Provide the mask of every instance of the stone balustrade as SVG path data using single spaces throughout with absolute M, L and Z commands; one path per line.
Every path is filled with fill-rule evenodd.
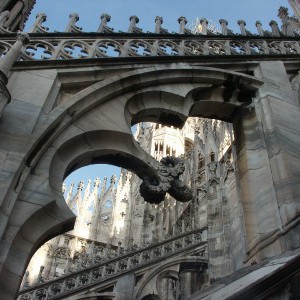
M 186 233 L 179 228 L 175 232 L 179 235 L 170 235 L 163 241 L 152 244 L 140 249 L 132 247 L 122 253 L 118 253 L 115 257 L 106 256 L 106 260 L 97 264 L 86 265 L 85 268 L 70 273 L 59 278 L 51 280 L 45 283 L 39 283 L 31 287 L 27 287 L 20 292 L 17 300 L 37 300 L 56 299 L 60 297 L 69 295 L 81 290 L 112 279 L 120 276 L 128 272 L 137 270 L 179 254 L 183 251 L 191 250 L 198 247 L 203 246 L 207 243 L 207 226 L 204 226 L 200 229 L 186 228 Z
M 19 60 L 25 61 L 44 60 L 50 60 L 95 59 L 135 57 L 150 57 L 181 56 L 199 57 L 200 56 L 260 56 L 265 55 L 269 56 L 278 55 L 300 55 L 300 43 L 298 38 L 294 37 L 273 37 L 247 36 L 231 37 L 217 36 L 211 37 L 205 36 L 180 35 L 132 34 L 99 34 L 95 33 L 85 34 L 72 34 L 68 33 L 60 34 L 52 34 L 30 34 L 30 43 L 23 47 Z M 15 41 L 15 35 L 4 35 L 3 33 L 0 37 L 0 55 L 5 55 L 12 46 Z

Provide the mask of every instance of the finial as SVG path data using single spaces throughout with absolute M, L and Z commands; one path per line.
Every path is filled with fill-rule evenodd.
M 159 21 L 161 25 L 162 23 L 163 25 L 163 18 L 159 16 L 157 16 L 156 15 L 155 22 Z
M 278 23 L 274 20 L 271 20 L 269 24 L 271 26 L 272 30 L 273 37 L 274 36 L 280 37 L 278 36 L 280 36 L 280 32 L 278 27 Z
M 75 21 L 79 21 L 79 15 L 77 13 L 73 13 L 69 15 L 69 18 L 71 18 L 75 20 Z
M 287 18 L 285 17 L 288 17 L 288 8 L 283 6 L 280 6 L 279 10 L 278 11 L 278 17 L 283 20 Z
M 202 18 L 200 21 L 201 27 L 202 27 L 201 32 L 203 35 L 207 35 L 207 31 L 208 21 L 206 18 Z
M 159 16 L 156 16 L 155 21 L 155 28 L 154 32 L 160 34 L 165 34 L 169 32 L 165 29 L 160 26 L 163 24 L 163 18 Z
M 65 32 L 78 33 L 82 32 L 82 28 L 77 26 L 76 23 L 78 20 L 79 22 L 79 15 L 77 13 L 73 13 L 69 15 L 70 20 L 65 30 Z
M 113 32 L 113 28 L 108 27 L 107 24 L 111 20 L 111 16 L 109 14 L 105 13 L 102 13 L 100 17 L 101 21 L 100 25 L 98 29 L 98 32 L 105 33 L 109 33 Z
M 239 25 L 241 33 L 241 35 L 247 35 L 246 28 L 245 29 L 246 23 L 244 20 L 238 20 L 237 23 Z
M 38 13 L 36 16 L 36 20 L 33 26 L 29 32 L 32 33 L 38 32 L 41 33 L 46 33 L 49 29 L 49 28 L 42 26 L 42 22 L 43 24 L 47 19 L 47 15 L 44 13 Z
M 102 13 L 104 14 L 101 14 L 100 18 L 101 20 L 105 19 L 107 21 L 105 22 L 110 22 L 111 18 L 112 17 L 108 14 L 106 13 Z
M 117 177 L 116 175 L 113 175 L 110 180 L 110 182 L 111 184 L 115 184 Z
M 101 182 L 99 177 L 97 177 L 94 181 L 94 187 L 99 187 L 99 186 Z
M 224 19 L 220 19 L 219 22 L 221 26 L 222 34 L 224 35 L 228 35 L 228 30 L 227 25 L 228 27 L 228 21 Z
M 180 34 L 185 34 L 185 25 L 186 25 L 188 21 L 187 20 L 184 16 L 182 16 L 178 18 L 178 23 L 180 24 L 179 33 Z
M 139 23 L 139 19 L 136 15 L 129 17 L 130 22 L 128 30 L 128 33 L 140 33 L 143 31 L 139 28 L 135 25 Z
M 77 190 L 81 190 L 82 191 L 84 187 L 84 182 L 82 181 L 80 181 L 78 185 Z
M 139 18 L 135 15 L 134 15 L 130 17 L 129 20 L 130 21 L 134 20 L 136 25 L 138 22 L 139 24 Z
M 256 25 L 258 33 L 259 34 L 257 35 L 264 36 L 264 33 L 262 27 L 262 23 L 260 21 L 256 21 L 255 25 Z

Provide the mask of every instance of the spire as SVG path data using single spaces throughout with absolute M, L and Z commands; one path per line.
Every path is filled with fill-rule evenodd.
M 65 200 L 66 200 L 67 205 L 72 209 L 71 206 L 71 200 L 73 193 L 74 183 L 71 183 L 70 188 L 67 195 Z
M 104 177 L 101 189 L 101 195 L 105 193 L 106 189 L 107 177 Z
M 109 33 L 113 32 L 113 28 L 108 27 L 107 24 L 111 20 L 111 16 L 108 14 L 105 13 L 100 16 L 101 22 L 99 27 L 97 31 L 101 33 Z
M 97 212 L 98 202 L 99 204 L 98 194 L 98 190 L 101 183 L 100 179 L 98 176 L 94 181 L 94 187 L 92 193 L 94 201 L 95 212 L 96 210 Z
M 79 15 L 77 13 L 73 13 L 69 15 L 69 17 L 70 19 L 68 24 L 65 30 L 65 32 L 78 33 L 82 32 L 82 28 L 77 26 L 76 23 L 78 20 L 79 22 Z
M 87 202 L 89 197 L 90 193 L 91 179 L 89 179 L 85 190 L 84 193 L 83 201 L 84 203 Z
M 80 181 L 78 185 L 77 190 L 75 195 L 72 200 L 71 198 L 70 205 L 71 210 L 74 210 L 76 205 L 77 205 L 77 212 L 73 212 L 77 215 L 81 214 L 80 213 L 81 208 L 82 204 L 82 199 L 81 194 L 84 187 L 84 185 L 83 181 Z

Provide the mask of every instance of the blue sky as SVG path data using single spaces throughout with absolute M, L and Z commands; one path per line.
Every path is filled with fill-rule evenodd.
M 77 25 L 81 27 L 87 32 L 96 31 L 100 23 L 100 14 L 105 13 L 111 14 L 112 19 L 108 25 L 118 31 L 127 31 L 130 16 L 135 15 L 139 17 L 140 21 L 138 25 L 145 32 L 154 30 L 154 20 L 156 16 L 161 16 L 164 20 L 163 27 L 169 30 L 169 32 L 177 32 L 179 26 L 177 22 L 178 17 L 185 16 L 190 23 L 197 18 L 205 17 L 217 24 L 219 19 L 226 19 L 229 23 L 229 28 L 238 32 L 237 20 L 242 19 L 246 21 L 248 30 L 255 32 L 255 22 L 259 19 L 262 23 L 264 29 L 270 30 L 268 23 L 272 20 L 279 21 L 277 15 L 278 8 L 281 6 L 288 6 L 288 0 L 207 0 L 136 0 L 38 0 L 24 30 L 28 30 L 32 25 L 38 12 L 45 12 L 48 16 L 45 26 L 49 27 L 51 31 L 64 31 L 69 19 L 69 14 L 75 12 L 79 14 L 80 19 Z M 65 182 L 68 187 L 72 181 L 76 184 L 81 180 L 85 181 L 99 177 L 102 179 L 105 175 L 109 178 L 114 174 L 119 174 L 119 168 L 103 165 L 94 165 L 77 170 L 68 177 Z
M 70 13 L 75 12 L 79 14 L 80 18 L 78 24 L 86 31 L 96 31 L 100 23 L 100 15 L 103 13 L 109 13 L 112 18 L 109 26 L 117 30 L 127 31 L 129 21 L 129 17 L 136 14 L 140 20 L 139 26 L 145 31 L 153 31 L 154 27 L 154 20 L 156 16 L 162 16 L 164 19 L 163 27 L 169 29 L 170 32 L 178 30 L 177 18 L 184 15 L 190 22 L 198 17 L 204 17 L 217 23 L 220 18 L 228 19 L 230 28 L 238 30 L 236 20 L 243 19 L 247 22 L 248 29 L 255 29 L 254 23 L 259 19 L 267 30 L 269 21 L 273 19 L 278 20 L 277 15 L 277 10 L 281 5 L 288 6 L 288 0 L 221 0 L 156 0 L 86 0 L 38 0 L 26 28 L 30 28 L 37 12 L 45 12 L 48 16 L 47 25 L 51 31 L 57 30 L 63 31 L 68 21 L 68 17 Z

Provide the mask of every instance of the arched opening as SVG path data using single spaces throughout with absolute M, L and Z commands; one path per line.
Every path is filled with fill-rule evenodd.
M 77 170 L 69 175 L 65 180 L 62 186 L 62 191 L 68 206 L 76 216 L 76 220 L 74 225 L 74 229 L 50 240 L 38 249 L 32 258 L 25 273 L 22 284 L 22 289 L 29 288 L 37 284 L 41 284 L 61 277 L 87 266 L 88 262 L 87 257 L 93 253 L 93 260 L 95 264 L 101 260 L 107 245 L 110 245 L 114 250 L 117 249 L 120 236 L 124 235 L 124 222 L 120 221 L 120 218 L 116 218 L 117 212 L 113 210 L 116 203 L 117 193 L 116 185 L 120 175 L 120 168 L 102 164 L 100 165 L 91 165 Z M 121 208 L 126 212 L 126 207 Z
M 155 172 L 148 164 L 149 158 L 146 152 L 142 151 L 138 145 L 132 138 L 130 133 L 130 129 L 126 124 L 136 123 L 141 120 L 145 121 L 154 120 L 160 120 L 164 125 L 182 126 L 188 114 L 195 115 L 207 115 L 201 111 L 201 105 L 195 105 L 193 97 L 187 96 L 178 96 L 172 103 L 173 107 L 169 108 L 166 100 L 173 97 L 170 92 L 162 93 L 150 93 L 146 92 L 142 95 L 132 97 L 126 102 L 124 99 L 125 123 L 124 119 L 120 118 L 120 122 L 113 124 L 109 124 L 112 130 L 107 130 L 107 125 L 101 120 L 101 126 L 105 126 L 96 130 L 87 127 L 83 133 L 71 132 L 72 127 L 66 127 L 63 138 L 56 142 L 57 149 L 50 156 L 51 158 L 49 166 L 49 185 L 56 201 L 60 203 L 57 199 L 61 199 L 61 184 L 63 179 L 74 170 L 90 163 L 111 163 L 133 171 L 140 177 L 149 176 L 154 176 Z M 140 100 L 145 104 L 153 105 L 147 109 L 140 107 L 135 113 L 134 111 L 139 105 L 132 105 Z M 232 114 L 238 106 L 228 103 L 229 109 L 226 111 L 227 115 Z M 94 109 L 92 111 L 85 114 L 83 118 L 90 118 L 94 114 L 98 114 L 100 110 Z M 109 106 L 108 101 L 100 107 L 102 112 L 106 111 L 105 105 Z M 148 213 L 149 221 L 153 220 L 153 216 Z M 212 176 L 218 174 L 212 170 Z M 193 226 L 192 221 L 189 226 Z M 83 125 L 90 126 L 88 123 Z M 196 74 L 193 70 L 193 76 Z M 47 232 L 45 229 L 45 236 Z M 117 112 L 120 113 L 121 109 Z

